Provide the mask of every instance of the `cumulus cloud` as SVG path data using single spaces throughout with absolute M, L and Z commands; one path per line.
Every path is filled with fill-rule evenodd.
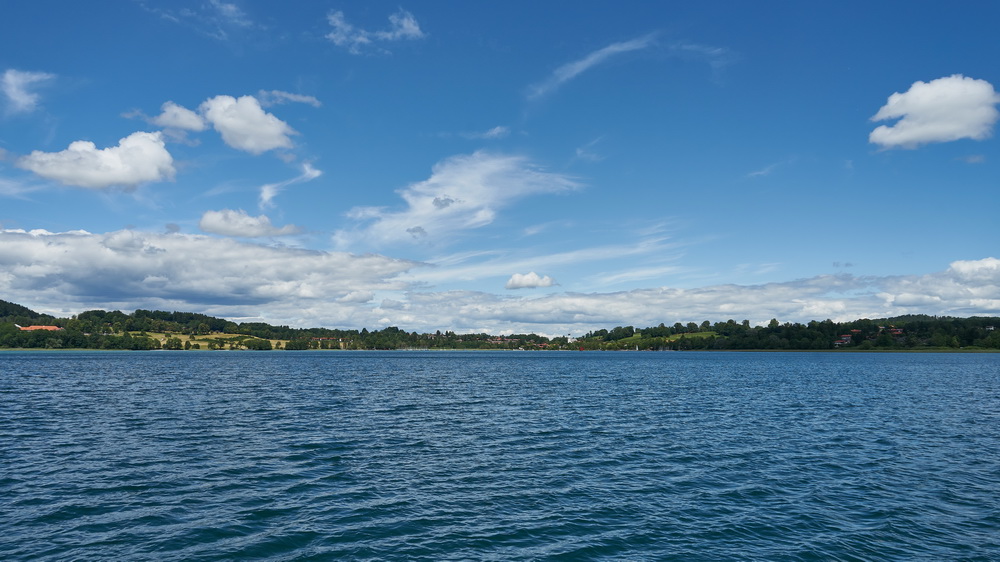
M 270 219 L 265 215 L 251 217 L 242 209 L 236 210 L 224 209 L 220 211 L 206 211 L 199 222 L 199 228 L 205 232 L 232 236 L 252 238 L 289 235 L 299 233 L 300 229 L 293 225 L 286 225 L 279 228 L 272 225 Z
M 43 72 L 22 71 L 8 68 L 4 73 L 0 82 L 0 88 L 7 100 L 6 110 L 7 114 L 30 113 L 38 106 L 39 95 L 31 90 L 36 86 L 54 79 L 55 75 Z
M 126 113 L 124 117 L 140 117 L 152 124 L 163 128 L 169 139 L 178 142 L 188 142 L 186 131 L 201 132 L 208 128 L 209 123 L 222 137 L 224 142 L 231 147 L 257 155 L 270 150 L 281 148 L 292 148 L 291 135 L 297 134 L 288 124 L 274 115 L 263 110 L 263 106 L 284 104 L 291 102 L 304 103 L 319 107 L 320 103 L 316 98 L 289 93 L 278 90 L 265 91 L 261 90 L 258 98 L 247 96 L 236 98 L 226 95 L 217 95 L 206 100 L 194 111 L 169 100 L 162 105 L 160 114 L 151 118 L 138 111 Z
M 308 163 L 302 163 L 302 173 L 298 176 L 278 183 L 266 184 L 261 187 L 260 194 L 259 204 L 261 208 L 269 207 L 273 206 L 272 200 L 282 191 L 288 186 L 313 180 L 322 175 L 321 171 L 314 168 Z
M 591 53 L 581 59 L 566 64 L 556 69 L 550 77 L 543 81 L 530 87 L 527 96 L 530 100 L 542 97 L 557 90 L 560 86 L 593 67 L 602 63 L 617 55 L 628 52 L 645 49 L 654 44 L 655 35 L 651 34 L 625 42 L 614 43 Z
M 407 207 L 400 211 L 389 211 L 383 208 L 359 207 L 350 210 L 348 217 L 370 224 L 354 231 L 339 230 L 334 238 L 341 247 L 359 242 L 366 242 L 376 245 L 427 239 L 434 241 L 444 240 L 460 231 L 479 228 L 492 223 L 499 210 L 528 195 L 563 191 L 577 187 L 577 183 L 569 177 L 541 170 L 523 157 L 495 154 L 480 151 L 473 154 L 451 157 L 435 165 L 429 179 L 411 185 L 399 192 Z
M 685 289 L 658 287 L 615 292 L 556 293 L 534 298 L 519 298 L 472 291 L 410 292 L 401 312 L 381 311 L 393 325 L 420 327 L 422 314 L 431 314 L 438 322 L 436 329 L 449 325 L 452 329 L 496 333 L 512 331 L 556 334 L 577 333 L 619 325 L 652 326 L 656 324 L 705 320 L 748 319 L 755 323 L 764 322 L 771 318 L 802 322 L 827 319 L 845 321 L 860 318 L 879 318 L 907 314 L 953 315 L 958 316 L 1000 314 L 1000 260 L 986 259 L 955 262 L 944 272 L 921 275 L 882 277 L 862 277 L 846 274 L 821 276 L 793 281 L 755 285 L 720 285 Z M 405 324 L 410 318 L 415 324 Z
M 703 320 L 749 319 L 755 324 L 775 317 L 782 321 L 845 320 L 915 314 L 966 316 L 1000 314 L 1000 259 L 958 260 L 942 271 L 923 275 L 868 277 L 840 274 L 758 285 L 721 285 L 691 288 L 654 287 L 614 292 L 561 292 L 531 297 L 468 291 L 430 291 L 426 285 L 403 278 L 421 264 L 382 256 L 312 251 L 242 242 L 235 239 L 177 233 L 152 234 L 128 230 L 106 233 L 1 230 L 0 235 L 0 292 L 5 299 L 47 312 L 70 314 L 93 308 L 132 310 L 137 308 L 194 311 L 226 317 L 254 316 L 278 324 L 359 328 L 393 325 L 416 331 L 452 330 L 462 332 L 574 334 L 617 325 L 649 326 Z
M 995 106 L 1000 102 L 1000 96 L 989 82 L 957 74 L 927 82 L 917 81 L 904 93 L 895 92 L 870 120 L 877 121 L 900 119 L 893 125 L 880 125 L 870 133 L 869 141 L 885 148 L 914 148 L 927 143 L 952 141 L 962 139 L 982 140 L 991 136 L 993 126 L 1000 116 Z
M 132 310 L 136 308 L 197 311 L 229 317 L 261 314 L 272 320 L 302 325 L 324 325 L 371 326 L 374 319 L 356 304 L 366 292 L 406 290 L 407 285 L 394 278 L 420 264 L 376 255 L 357 256 L 345 253 L 313 251 L 240 242 L 235 239 L 177 233 L 156 234 L 127 230 L 98 234 L 81 231 L 54 233 L 43 231 L 0 230 L 0 294 L 14 302 L 31 303 L 47 310 L 77 312 L 92 308 Z M 310 316 L 313 305 L 321 305 L 318 318 Z
M 205 121 L 200 115 L 191 110 L 176 104 L 171 101 L 166 101 L 161 108 L 161 114 L 150 120 L 150 122 L 161 127 L 184 130 L 195 131 L 204 131 L 207 127 Z
M 200 110 L 206 120 L 212 124 L 215 130 L 219 132 L 227 145 L 256 155 L 271 150 L 281 148 L 289 148 L 293 146 L 290 135 L 297 134 L 289 125 L 272 114 L 264 111 L 257 99 L 251 96 L 234 97 L 220 94 L 201 103 Z
M 346 48 L 352 54 L 361 54 L 369 49 L 376 49 L 381 52 L 388 53 L 384 48 L 376 47 L 376 42 L 392 42 L 396 41 L 420 39 L 426 36 L 420 28 L 418 23 L 412 14 L 402 9 L 389 16 L 390 27 L 386 30 L 370 31 L 358 28 L 347 22 L 342 11 L 330 12 L 327 17 L 328 22 L 332 29 L 325 37 L 338 46 Z
M 257 97 L 261 105 L 265 107 L 276 105 L 280 105 L 292 102 L 297 103 L 304 103 L 319 108 L 322 104 L 318 99 L 312 96 L 291 93 L 278 90 L 269 90 L 271 91 L 260 90 Z
M 100 149 L 91 141 L 75 141 L 64 151 L 53 153 L 34 151 L 16 161 L 19 167 L 29 170 L 42 177 L 68 185 L 99 189 L 115 186 L 133 188 L 143 183 L 173 179 L 175 173 L 172 156 L 166 149 L 161 132 L 136 132 L 120 140 L 118 146 Z
M 551 277 L 547 276 L 542 277 L 533 271 L 526 274 L 514 273 L 504 286 L 507 289 L 538 288 L 539 287 L 552 287 L 555 283 Z

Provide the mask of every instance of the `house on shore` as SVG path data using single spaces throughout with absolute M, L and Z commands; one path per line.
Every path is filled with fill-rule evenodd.
M 16 324 L 14 325 L 22 331 L 60 331 L 64 329 L 58 326 L 46 325 L 41 325 L 21 326 Z

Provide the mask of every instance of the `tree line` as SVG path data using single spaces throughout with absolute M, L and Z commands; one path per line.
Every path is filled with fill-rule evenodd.
M 752 326 L 748 320 L 664 325 L 641 328 L 622 326 L 592 331 L 577 339 L 569 336 L 549 337 L 533 334 L 494 335 L 483 333 L 457 334 L 451 331 L 428 333 L 408 332 L 395 326 L 371 331 L 364 329 L 294 328 L 258 322 L 239 323 L 198 313 L 139 310 L 132 312 L 91 310 L 66 319 L 39 314 L 26 307 L 0 300 L 0 348 L 66 348 L 138 350 L 203 348 L 270 350 L 277 339 L 284 350 L 327 349 L 522 349 L 645 350 L 844 350 L 1000 349 L 1000 317 L 973 317 L 965 318 L 912 315 L 881 319 L 860 319 L 848 322 L 816 321 L 805 323 L 782 323 L 775 319 L 762 326 Z M 57 331 L 23 331 L 18 326 L 49 325 L 61 328 Z M 167 334 L 164 340 L 148 335 L 152 333 Z

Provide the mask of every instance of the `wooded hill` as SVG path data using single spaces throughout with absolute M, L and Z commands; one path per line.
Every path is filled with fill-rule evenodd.
M 417 333 L 390 327 L 375 331 L 275 326 L 264 323 L 238 323 L 197 313 L 138 310 L 129 314 L 118 311 L 91 310 L 67 319 L 37 313 L 26 307 L 0 300 L 0 348 L 177 349 L 192 348 L 211 349 L 332 349 L 506 349 L 665 350 L 842 350 L 1000 349 L 1000 317 L 978 317 L 962 318 L 913 315 L 882 319 L 861 319 L 849 322 L 813 321 L 806 324 L 772 321 L 766 326 L 751 326 L 748 320 L 664 325 L 639 329 L 629 326 L 597 330 L 580 338 L 558 337 L 550 338 L 534 334 L 493 335 L 484 333 L 458 334 L 453 332 Z M 20 329 L 36 324 L 61 327 L 58 331 Z

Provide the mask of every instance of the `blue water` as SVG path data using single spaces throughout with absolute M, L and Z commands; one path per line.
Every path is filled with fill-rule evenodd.
M 947 354 L 531 352 L 4 352 L 0 353 L 0 560 L 366 560 L 996 560 L 1000 559 L 1000 355 Z

